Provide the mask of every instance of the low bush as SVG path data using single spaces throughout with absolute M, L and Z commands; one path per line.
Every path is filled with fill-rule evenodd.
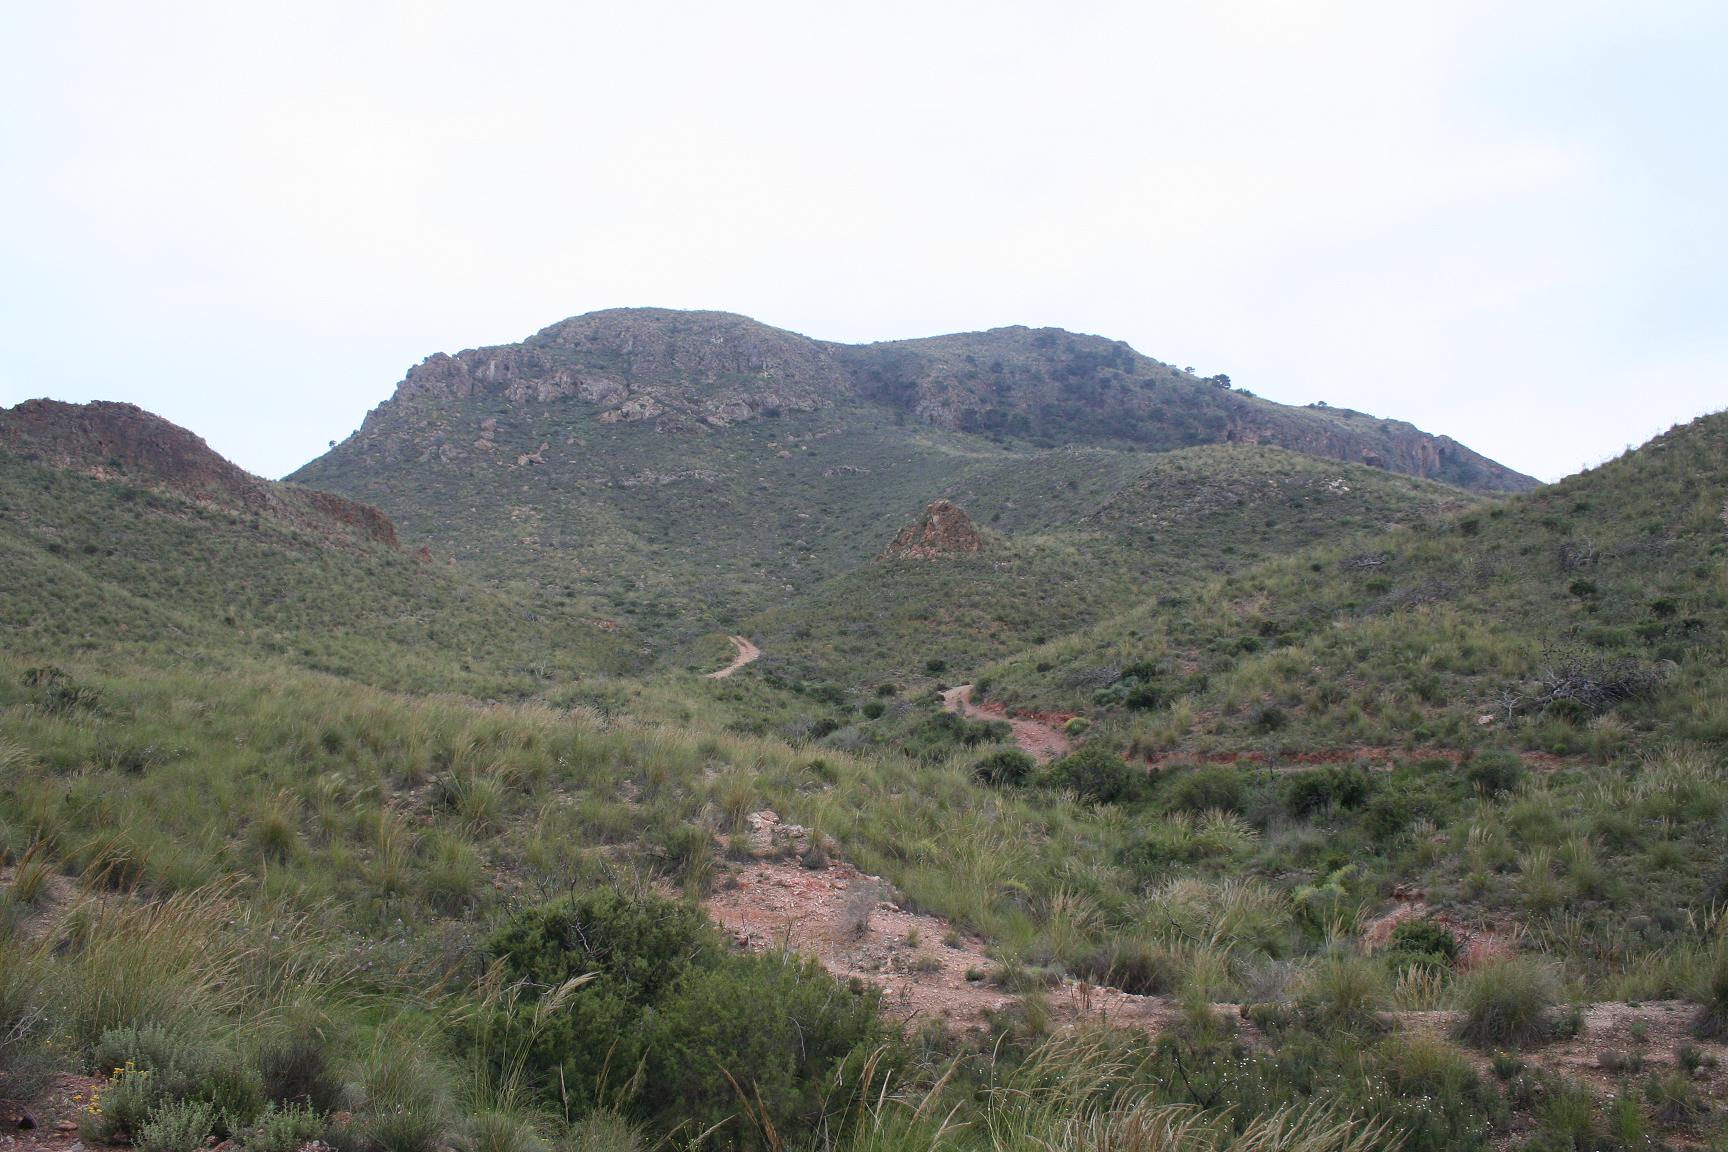
M 1372 790 L 1372 781 L 1367 772 L 1355 765 L 1334 766 L 1303 773 L 1292 780 L 1286 798 L 1286 805 L 1292 816 L 1307 817 L 1332 808 L 1353 809 L 1361 807 L 1367 800 Z
M 1141 774 L 1114 752 L 1097 745 L 1089 744 L 1056 762 L 1051 768 L 1049 777 L 1052 784 L 1075 791 L 1083 800 L 1093 803 L 1109 803 L 1130 798 L 1141 778 Z
M 1241 811 L 1246 804 L 1247 785 L 1240 771 L 1230 766 L 1205 766 L 1179 776 L 1168 788 L 1168 805 L 1172 810 L 1199 812 L 1214 809 L 1226 811 Z
M 981 759 L 974 764 L 972 774 L 979 782 L 991 787 L 1015 787 L 1025 784 L 1037 766 L 1032 757 L 1021 751 L 1011 749 L 997 752 Z
M 323 1114 L 309 1107 L 297 1104 L 280 1107 L 271 1102 L 237 1137 L 247 1152 L 296 1152 L 306 1144 L 323 1139 L 328 1126 Z
M 1460 981 L 1459 998 L 1464 1017 L 1459 1029 L 1460 1038 L 1484 1048 L 1517 1048 L 1544 1040 L 1555 1031 L 1552 1011 L 1559 997 L 1559 982 L 1549 967 L 1528 958 L 1515 957 L 1477 968 Z
M 1385 1026 L 1381 1013 L 1388 1001 L 1388 984 L 1384 968 L 1359 956 L 1332 956 L 1321 960 L 1303 979 L 1299 1001 L 1305 1017 L 1321 1026 L 1355 1032 L 1377 1032 Z
M 1431 919 L 1404 920 L 1395 927 L 1388 945 L 1388 951 L 1402 954 L 1435 956 L 1448 965 L 1456 962 L 1459 952 L 1458 938 L 1445 926 Z
M 1522 760 L 1516 752 L 1504 750 L 1487 750 L 1478 753 L 1472 758 L 1465 770 L 1466 779 L 1478 791 L 1489 796 L 1499 795 L 1514 790 L 1524 777 L 1524 768 Z
M 661 1001 L 647 1020 L 645 1078 L 634 1108 L 657 1128 L 698 1133 L 720 1124 L 719 1142 L 742 1147 L 773 1146 L 770 1130 L 794 1140 L 818 1131 L 835 1089 L 851 1081 L 851 1074 L 881 1040 L 875 993 L 853 991 L 835 981 L 816 961 L 775 953 L 762 956 L 731 956 L 724 963 L 688 975 L 676 992 Z
M 1702 1003 L 1693 1021 L 1691 1032 L 1700 1039 L 1720 1040 L 1728 1036 L 1728 948 L 1719 948 L 1712 959 L 1706 986 L 1702 995 Z
M 132 1143 L 137 1152 L 201 1152 L 214 1129 L 217 1113 L 213 1106 L 204 1102 L 187 1100 L 165 1102 L 154 1109 L 133 1135 Z
M 496 1016 L 466 1023 L 468 1046 L 489 1055 L 495 1079 L 512 1079 L 515 1061 L 548 1102 L 617 1106 L 636 1118 L 688 1138 L 719 1124 L 713 1141 L 743 1148 L 768 1142 L 759 1127 L 765 1117 L 782 1138 L 806 1138 L 823 1123 L 839 1075 L 882 1041 L 875 994 L 841 985 L 816 964 L 783 955 L 745 956 L 729 954 L 699 908 L 653 896 L 629 896 L 606 890 L 517 914 L 486 945 L 505 979 L 554 990 L 583 975 L 593 979 L 558 996 L 557 1012 L 544 1012 L 538 998 L 505 1001 Z
M 1168 995 L 1180 986 L 1185 970 L 1185 963 L 1179 954 L 1166 947 L 1138 940 L 1120 940 L 1081 956 L 1070 965 L 1073 975 L 1098 985 L 1115 988 L 1133 995 Z

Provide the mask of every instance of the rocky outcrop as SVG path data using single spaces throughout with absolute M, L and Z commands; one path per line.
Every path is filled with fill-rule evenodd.
M 571 398 L 594 406 L 603 423 L 650 421 L 671 413 L 718 428 L 783 411 L 809 411 L 830 403 L 848 387 L 822 344 L 730 313 L 621 308 L 579 316 L 548 327 L 521 344 L 433 355 L 408 372 L 394 399 L 409 406 L 418 401 L 497 395 L 516 405 L 542 405 Z
M 974 555 L 980 551 L 983 541 L 973 522 L 964 510 L 946 499 L 939 499 L 929 504 L 917 522 L 902 529 L 884 551 L 882 560 L 908 559 L 933 560 Z
M 211 449 L 201 437 L 132 404 L 99 401 L 82 405 L 37 398 L 0 412 L 0 450 L 59 469 L 164 492 L 193 501 L 280 519 L 325 535 L 366 541 L 398 549 L 394 523 L 377 508 L 335 494 L 273 482 L 247 473 Z
M 1486 491 L 1518 491 L 1537 483 L 1443 436 L 1429 435 L 1409 424 L 1322 405 L 1295 407 L 1272 403 L 1231 387 L 1227 376 L 1204 378 L 1144 356 L 1119 340 L 1018 326 L 973 333 L 854 346 L 817 341 L 729 313 L 620 308 L 567 319 L 518 344 L 433 355 L 409 371 L 392 398 L 369 415 L 359 433 L 337 449 L 339 457 L 357 453 L 372 464 L 413 460 L 451 462 L 490 453 L 503 464 L 532 453 L 532 443 L 498 452 L 495 435 L 456 437 L 461 407 L 472 404 L 496 413 L 499 402 L 538 417 L 549 404 L 579 404 L 568 417 L 686 434 L 847 403 L 890 408 L 896 420 L 1033 444 L 1109 444 L 1163 450 L 1223 443 L 1265 444 Z
M 126 480 L 141 486 L 167 488 L 190 498 L 258 509 L 269 503 L 268 482 L 248 474 L 210 449 L 202 438 L 132 404 L 97 401 L 85 405 L 37 398 L 0 412 L 0 447 L 24 458 L 103 479 Z

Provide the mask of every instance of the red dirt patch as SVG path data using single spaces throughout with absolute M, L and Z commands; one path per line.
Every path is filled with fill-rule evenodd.
M 1071 714 L 1053 713 L 1018 713 L 1010 715 L 1002 704 L 991 702 L 980 705 L 973 702 L 973 686 L 968 684 L 947 689 L 942 693 L 945 709 L 969 718 L 1004 721 L 1010 725 L 1017 746 L 1040 763 L 1047 763 L 1066 755 L 1073 747 L 1068 737 L 1052 725 L 1072 719 Z
M 705 906 L 740 946 L 757 952 L 785 948 L 818 958 L 830 972 L 881 987 L 887 1012 L 905 1022 L 936 1018 L 957 1031 L 984 1030 L 986 1014 L 1010 1008 L 1018 997 L 982 979 L 968 979 L 994 967 L 980 938 L 956 932 L 944 918 L 907 911 L 891 901 L 891 887 L 843 862 L 815 871 L 790 861 L 752 861 L 723 880 Z M 1069 1024 L 1083 1017 L 1158 1029 L 1179 1013 L 1171 1002 L 1068 981 L 1048 991 L 1052 1019 Z

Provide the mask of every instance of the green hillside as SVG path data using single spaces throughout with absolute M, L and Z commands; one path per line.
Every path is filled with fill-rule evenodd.
M 1102 472 L 1078 482 L 1093 488 L 1138 469 L 1141 454 L 1201 444 L 1276 444 L 1307 455 L 1493 491 L 1534 483 L 1442 437 L 1342 410 L 1278 406 L 1187 375 L 1102 338 L 1020 328 L 862 348 L 827 344 L 724 313 L 625 309 L 572 318 L 513 345 L 432 357 L 414 369 L 357 433 L 294 474 L 293 481 L 362 499 L 388 512 L 408 542 L 430 546 L 485 579 L 525 579 L 555 593 L 592 594 L 663 654 L 856 569 L 881 549 L 884 524 L 903 523 L 947 491 L 1024 490 L 1013 474 L 1053 475 L 1045 448 L 1079 444 L 1067 468 L 1093 460 Z
M 985 674 L 990 692 L 1012 706 L 1083 710 L 1144 753 L 1294 751 L 1363 745 L 1471 747 L 1504 742 L 1563 755 L 1609 755 L 1652 738 L 1722 739 L 1717 699 L 1728 607 L 1721 575 L 1727 539 L 1721 515 L 1728 491 L 1728 419 L 1717 415 L 1675 430 L 1630 455 L 1541 491 L 1381 534 L 1321 544 L 1170 596 L 1149 598 L 1127 613 L 1004 662 Z
M 242 1152 L 628 1152 L 688 1146 L 773 1152 L 1014 1152 L 1029 1148 L 1552 1150 L 1710 1147 L 1728 1137 L 1725 701 L 1728 417 L 1708 418 L 1563 485 L 1503 498 L 1260 442 L 1156 451 L 903 423 L 881 402 L 778 388 L 778 415 L 732 409 L 753 364 L 848 379 L 840 354 L 766 336 L 732 360 L 673 341 L 635 353 L 650 398 L 675 418 L 601 420 L 581 394 L 410 393 L 367 438 L 309 468 L 407 508 L 402 525 L 352 502 L 245 476 L 190 436 L 135 409 L 36 405 L 0 417 L 0 834 L 0 1110 L 92 1147 L 188 1152 L 228 1139 Z M 965 678 L 1008 709 L 1074 714 L 1071 754 L 1034 764 L 1007 723 L 950 714 L 934 688 Z M 730 634 L 755 640 L 765 654 L 721 680 Z M 477 386 L 487 367 L 453 360 L 436 371 Z
M 0 547 L 8 577 L 0 591 L 0 619 L 8 651 L 53 663 L 95 654 L 216 669 L 247 657 L 266 657 L 383 686 L 422 691 L 461 691 L 484 697 L 530 695 L 585 675 L 626 670 L 633 659 L 624 642 L 597 627 L 579 600 L 561 600 L 532 589 L 486 586 L 337 523 L 314 528 L 267 512 L 256 513 L 124 481 L 102 480 L 28 461 L 0 450 Z

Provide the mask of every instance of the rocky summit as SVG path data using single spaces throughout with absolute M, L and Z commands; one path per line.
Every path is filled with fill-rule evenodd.
M 501 443 L 478 425 L 505 412 L 526 415 L 560 403 L 566 418 L 611 423 L 649 422 L 662 431 L 692 433 L 855 401 L 882 408 L 910 429 L 925 426 L 1045 447 L 1074 443 L 1113 444 L 1160 450 L 1215 443 L 1269 444 L 1485 491 L 1527 490 L 1536 483 L 1447 437 L 1430 435 L 1407 423 L 1320 405 L 1293 407 L 1259 399 L 1220 376 L 1203 378 L 1145 356 L 1123 342 L 1047 328 L 1005 327 L 983 332 L 851 346 L 815 340 L 730 313 L 641 308 L 601 311 L 564 320 L 516 344 L 433 355 L 411 369 L 390 398 L 334 454 L 388 462 L 405 456 L 451 460 L 498 452 Z M 456 415 L 463 405 L 487 410 L 470 423 Z M 531 443 L 497 457 L 507 462 L 538 449 Z

